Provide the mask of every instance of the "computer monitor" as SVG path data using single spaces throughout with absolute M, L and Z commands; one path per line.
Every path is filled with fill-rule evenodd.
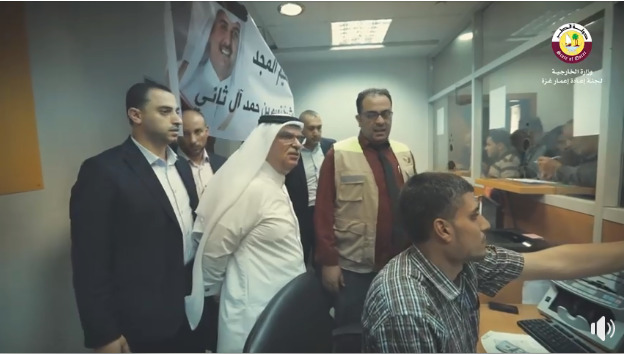
M 486 196 L 481 196 L 481 203 L 480 207 L 481 211 L 481 215 L 490 223 L 490 229 L 500 229 L 504 228 L 504 221 L 502 208 L 500 204 Z

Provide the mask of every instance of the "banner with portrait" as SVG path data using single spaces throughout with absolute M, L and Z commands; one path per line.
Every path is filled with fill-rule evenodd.
M 173 31 L 174 48 L 167 48 L 168 68 L 175 61 L 176 73 L 169 72 L 169 80 L 176 80 L 177 85 L 169 85 L 173 88 L 178 87 L 182 108 L 194 108 L 201 111 L 210 129 L 211 136 L 224 139 L 243 141 L 257 124 L 258 118 L 264 114 L 294 114 L 294 103 L 287 77 L 247 11 L 244 5 L 238 2 L 195 2 L 171 2 L 167 7 L 171 21 L 165 18 L 166 31 Z

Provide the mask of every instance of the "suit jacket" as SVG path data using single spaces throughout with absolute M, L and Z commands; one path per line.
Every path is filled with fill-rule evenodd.
M 297 166 L 286 176 L 285 183 L 290 197 L 293 204 L 293 207 L 298 218 L 302 218 L 301 217 L 308 207 L 309 201 L 307 179 L 303 162 L 301 158 L 300 158 Z M 323 138 L 319 143 L 324 156 L 331 149 L 336 140 Z
M 208 152 L 209 160 L 209 162 L 213 171 L 213 173 L 216 173 L 219 169 L 227 160 L 227 158 L 217 154 L 210 152 Z
M 71 229 L 71 254 L 75 295 L 85 338 L 85 347 L 92 348 L 102 346 L 116 339 L 123 334 L 129 342 L 144 342 L 172 337 L 178 332 L 186 319 L 184 298 L 190 291 L 190 267 L 184 267 L 183 244 L 183 235 L 170 202 L 154 171 L 138 147 L 128 138 L 124 143 L 86 160 L 81 166 L 77 180 L 71 191 L 70 207 Z M 190 166 L 180 158 L 175 164 L 188 193 L 192 210 L 197 209 L 198 197 Z
M 207 151 L 209 159 L 209 163 L 211 166 L 213 173 L 216 173 L 221 166 L 227 161 L 227 158 L 212 152 Z M 169 145 L 177 154 L 179 146 L 177 143 L 173 143 Z

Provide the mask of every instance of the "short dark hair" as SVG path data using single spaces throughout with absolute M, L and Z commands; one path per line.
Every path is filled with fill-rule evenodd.
M 528 129 L 519 129 L 512 133 L 510 137 L 510 142 L 513 147 L 520 152 L 525 152 L 529 149 L 530 145 L 530 134 Z
M 492 139 L 493 142 L 497 144 L 500 143 L 504 144 L 507 148 L 511 146 L 511 135 L 506 131 L 502 129 L 493 129 L 488 132 L 488 137 Z
M 424 243 L 429 239 L 433 229 L 433 222 L 438 218 L 449 220 L 453 219 L 457 211 L 463 204 L 463 196 L 467 193 L 475 192 L 473 186 L 463 178 L 453 173 L 435 172 L 426 172 L 412 176 L 402 188 L 399 199 L 399 211 L 404 229 L 414 244 Z
M 379 95 L 386 96 L 390 101 L 392 104 L 392 99 L 390 94 L 388 90 L 386 89 L 372 88 L 370 88 L 360 92 L 357 97 L 356 102 L 357 113 L 361 115 L 363 101 L 366 97 L 371 96 L 375 96 Z
M 181 114 L 184 114 L 186 112 L 195 112 L 204 117 L 204 116 L 200 109 L 196 107 L 192 107 L 188 108 L 189 107 L 182 109 Z
M 171 93 L 171 90 L 167 87 L 163 85 L 153 82 L 149 81 L 135 84 L 127 91 L 126 96 L 126 112 L 131 108 L 136 108 L 141 109 L 148 101 L 148 95 L 151 90 L 162 90 Z
M 317 112 L 313 110 L 305 110 L 300 114 L 299 118 L 301 121 L 304 117 L 309 116 L 316 117 L 320 117 L 320 114 Z

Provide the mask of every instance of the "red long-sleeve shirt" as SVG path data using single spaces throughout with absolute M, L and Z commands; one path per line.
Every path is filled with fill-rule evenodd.
M 314 223 L 316 236 L 315 255 L 316 262 L 324 266 L 338 266 L 339 255 L 335 247 L 334 218 L 336 194 L 334 149 L 330 149 L 326 155 L 320 171 L 318 182 L 314 216 Z M 358 140 L 371 169 L 378 188 L 378 208 L 375 250 L 375 271 L 381 270 L 388 261 L 404 249 L 396 249 L 392 243 L 392 236 L 393 222 L 389 196 L 385 181 L 384 170 L 378 155 L 378 151 L 371 148 L 368 141 L 363 137 L 359 135 Z M 389 146 L 382 150 L 392 165 L 395 177 L 400 189 L 404 183 L 403 177 L 399 172 L 399 167 L 397 159 Z

